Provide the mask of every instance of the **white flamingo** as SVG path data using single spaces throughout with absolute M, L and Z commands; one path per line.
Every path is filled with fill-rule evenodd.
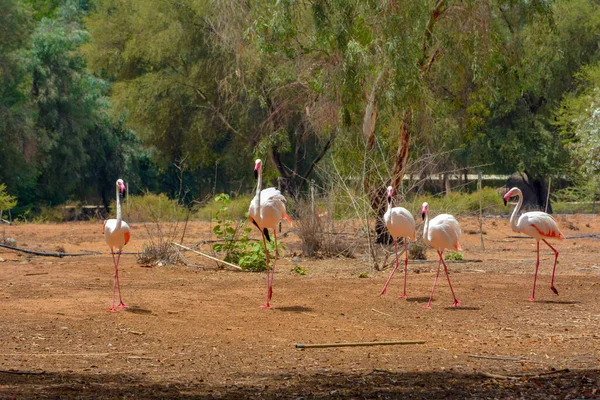
M 441 214 L 429 221 L 429 216 L 428 203 L 424 202 L 422 206 L 422 218 L 425 220 L 424 225 L 423 237 L 425 244 L 433 248 L 437 251 L 440 261 L 428 303 L 424 308 L 431 308 L 431 303 L 433 296 L 435 287 L 440 271 L 440 264 L 443 264 L 444 268 L 454 300 L 452 307 L 456 307 L 461 305 L 454 293 L 450 280 L 447 267 L 443 258 L 443 253 L 444 249 L 452 249 L 461 250 L 459 240 L 461 233 L 461 229 L 457 221 L 452 215 L 446 214 Z
M 416 240 L 415 221 L 411 213 L 406 209 L 402 207 L 396 207 L 392 208 L 392 203 L 393 187 L 388 185 L 387 192 L 387 210 L 384 216 L 384 221 L 389 232 L 393 239 L 395 248 L 396 259 L 396 263 L 380 294 L 381 295 L 385 294 L 389 283 L 399 266 L 397 238 L 404 237 L 405 266 L 404 264 L 404 290 L 400 298 L 406 298 L 406 286 L 408 262 L 408 239 Z
M 537 257 L 533 288 L 530 301 L 534 301 L 535 290 L 539 264 L 539 257 L 540 239 L 551 248 L 555 254 L 554 263 L 550 287 L 553 292 L 558 295 L 558 291 L 554 286 L 555 271 L 559 252 L 545 240 L 548 239 L 556 239 L 563 240 L 565 237 L 552 217 L 545 212 L 535 211 L 523 213 L 517 220 L 517 216 L 523 203 L 523 196 L 521 191 L 518 187 L 513 187 L 504 195 L 504 203 L 507 204 L 508 199 L 514 196 L 518 196 L 518 202 L 511 216 L 510 223 L 511 227 L 514 232 L 519 232 L 535 238 L 537 243 Z
M 115 298 L 117 287 L 119 292 L 119 300 L 118 308 L 126 308 L 126 305 L 123 303 L 120 290 L 120 286 L 118 274 L 118 266 L 122 249 L 130 240 L 130 226 L 124 221 L 122 219 L 120 198 L 126 190 L 126 188 L 122 179 L 118 179 L 116 182 L 116 195 L 117 215 L 117 219 L 110 219 L 104 222 L 104 227 L 103 231 L 106 242 L 110 248 L 115 268 L 113 286 L 113 300 L 112 307 L 107 311 L 116 312 L 115 303 Z M 117 257 L 115 260 L 114 250 L 117 249 Z
M 287 219 L 291 224 L 291 220 L 286 211 L 286 200 L 279 190 L 272 187 L 262 190 L 262 161 L 258 158 L 255 162 L 254 174 L 257 181 L 256 194 L 250 204 L 248 213 L 250 221 L 260 230 L 262 235 L 266 259 L 267 269 L 267 296 L 266 303 L 260 307 L 265 308 L 271 308 L 270 301 L 272 297 L 272 286 L 276 262 L 278 255 L 278 249 L 276 231 L 277 226 L 282 219 Z M 268 229 L 273 229 L 275 245 L 275 259 L 272 266 L 269 271 L 269 254 L 266 244 L 266 240 L 270 241 Z

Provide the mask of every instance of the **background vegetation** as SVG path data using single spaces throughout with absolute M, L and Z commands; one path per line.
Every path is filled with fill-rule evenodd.
M 399 188 L 402 175 L 409 174 L 422 184 L 405 183 L 400 194 L 418 202 L 415 196 L 432 187 L 436 192 L 452 189 L 445 178 L 438 184 L 423 184 L 431 175 L 468 172 L 501 173 L 525 172 L 532 178 L 564 177 L 570 186 L 562 198 L 584 201 L 598 199 L 600 163 L 600 41 L 600 3 L 595 0 L 276 0 L 0 0 L 0 182 L 19 203 L 13 213 L 24 214 L 67 202 L 110 205 L 117 177 L 124 177 L 132 194 L 153 193 L 161 213 L 186 213 L 169 203 L 168 198 L 186 207 L 220 193 L 250 194 L 253 159 L 261 156 L 266 162 L 265 179 L 279 186 L 293 200 L 304 196 L 312 186 L 318 191 L 362 195 L 375 211 L 382 209 L 383 188 L 390 183 Z M 132 198 L 133 213 L 138 199 Z

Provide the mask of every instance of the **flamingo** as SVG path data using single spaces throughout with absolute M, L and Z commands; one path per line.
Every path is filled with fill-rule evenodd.
M 113 285 L 113 300 L 112 307 L 107 311 L 112 312 L 116 312 L 117 308 L 115 308 L 115 297 L 117 288 L 118 288 L 120 301 L 117 307 L 120 308 L 126 308 L 126 305 L 123 303 L 120 290 L 120 286 L 118 274 L 118 266 L 122 249 L 130 240 L 130 228 L 128 224 L 122 220 L 121 207 L 120 198 L 126 190 L 125 184 L 121 178 L 116 181 L 116 193 L 117 215 L 117 219 L 110 219 L 104 222 L 104 227 L 103 231 L 106 242 L 110 248 L 115 269 Z M 115 260 L 115 248 L 117 251 L 117 257 Z
M 452 307 L 456 307 L 461 305 L 454 293 L 450 280 L 447 267 L 443 258 L 443 253 L 444 249 L 452 249 L 461 250 L 459 240 L 461 233 L 461 229 L 457 221 L 452 215 L 446 214 L 441 214 L 429 221 L 429 214 L 428 203 L 424 202 L 422 206 L 422 217 L 424 220 L 424 226 L 423 237 L 425 244 L 435 249 L 439 256 L 440 263 L 438 263 L 438 268 L 428 303 L 423 307 L 427 309 L 431 308 L 431 303 L 433 296 L 435 287 L 440 271 L 440 264 L 443 264 L 444 268 L 454 300 Z
M 514 232 L 519 232 L 535 238 L 537 243 L 537 257 L 532 294 L 528 301 L 534 301 L 535 290 L 539 264 L 539 257 L 540 239 L 552 249 L 555 254 L 554 263 L 550 287 L 553 292 L 558 295 L 558 291 L 554 286 L 555 271 L 559 252 L 545 240 L 550 238 L 562 240 L 565 239 L 556 222 L 549 214 L 539 211 L 533 211 L 524 213 L 519 217 L 517 223 L 517 215 L 523 203 L 523 196 L 521 190 L 516 187 L 512 187 L 504 196 L 504 203 L 507 204 L 508 199 L 514 196 L 518 196 L 518 202 L 511 216 L 510 223 L 511 227 Z
M 261 231 L 266 258 L 267 270 L 267 294 L 266 303 L 260 308 L 271 308 L 270 301 L 272 297 L 272 286 L 276 262 L 278 255 L 279 257 L 276 233 L 276 227 L 282 219 L 287 219 L 291 224 L 291 220 L 286 211 L 286 200 L 279 190 L 273 187 L 261 190 L 262 184 L 262 161 L 258 158 L 255 162 L 254 174 L 257 181 L 256 194 L 250 204 L 248 213 L 250 221 Z M 275 257 L 271 269 L 268 268 L 270 260 L 266 242 L 266 240 L 271 241 L 268 230 L 269 229 L 273 230 L 275 245 Z
M 388 230 L 393 238 L 395 249 L 396 259 L 396 263 L 380 294 L 381 295 L 385 294 L 389 283 L 399 266 L 397 238 L 404 237 L 405 266 L 404 264 L 404 291 L 400 298 L 406 298 L 406 287 L 408 260 L 408 239 L 416 240 L 415 221 L 411 213 L 406 209 L 402 207 L 396 207 L 392 208 L 392 203 L 393 187 L 388 185 L 387 192 L 387 210 L 384 216 L 384 221 Z

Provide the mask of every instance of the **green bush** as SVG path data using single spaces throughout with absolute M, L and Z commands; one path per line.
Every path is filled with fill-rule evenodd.
M 447 260 L 455 261 L 462 260 L 464 259 L 463 254 L 459 252 L 450 252 L 445 255 L 444 259 Z
M 231 199 L 230 197 L 228 204 L 228 212 L 231 218 L 238 220 L 246 218 L 248 209 L 253 196 L 249 195 L 241 195 Z M 200 220 L 211 221 L 215 218 L 221 206 L 218 201 L 209 201 L 209 202 L 200 207 L 194 216 Z
M 230 211 L 230 206 L 232 202 L 227 194 L 218 194 L 214 200 L 218 207 L 213 222 L 217 223 L 213 228 L 213 232 L 217 237 L 219 242 L 213 245 L 213 250 L 218 253 L 223 253 L 223 259 L 228 262 L 235 263 L 245 270 L 256 271 L 263 271 L 267 269 L 263 244 L 260 241 L 250 242 L 249 235 L 253 228 L 248 225 L 247 219 L 233 221 Z M 275 251 L 275 246 L 274 242 L 267 242 L 267 249 L 273 258 Z M 279 247 L 280 251 L 286 248 L 279 242 Z
M 191 211 L 187 208 L 164 194 L 155 194 L 147 193 L 140 196 L 131 196 L 127 199 L 123 199 L 121 205 L 123 218 L 129 222 L 152 222 L 167 221 L 171 222 L 180 221 L 185 221 L 189 216 Z M 110 218 L 116 218 L 116 201 L 111 202 L 111 214 Z

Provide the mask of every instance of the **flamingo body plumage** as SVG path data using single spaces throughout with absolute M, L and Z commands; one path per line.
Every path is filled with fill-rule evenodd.
M 256 193 L 250 204 L 248 212 L 249 219 L 261 232 L 264 246 L 267 268 L 267 290 L 266 303 L 260 307 L 265 308 L 271 308 L 271 300 L 273 291 L 272 286 L 277 257 L 278 259 L 277 228 L 279 222 L 283 219 L 291 220 L 286 211 L 286 200 L 279 190 L 273 187 L 262 190 L 262 161 L 258 158 L 255 162 L 255 174 L 257 181 Z M 273 230 L 275 245 L 275 257 L 272 267 L 268 269 L 270 261 L 268 250 L 266 244 L 266 240 L 270 240 L 269 229 Z
M 462 250 L 459 241 L 462 232 L 458 222 L 451 214 L 440 214 L 429 221 L 429 212 L 428 203 L 424 202 L 422 208 L 422 216 L 425 222 L 424 227 L 423 237 L 425 244 L 433 248 L 437 251 L 439 258 L 438 268 L 428 303 L 424 308 L 431 308 L 431 303 L 439 274 L 441 265 L 443 264 L 445 273 L 454 299 L 453 308 L 462 305 L 456 297 L 450 280 L 447 266 L 443 258 L 443 250 L 449 249 Z
M 402 207 L 392 207 L 392 201 L 393 189 L 390 185 L 387 189 L 387 195 L 388 207 L 384 217 L 384 221 L 387 228 L 394 241 L 396 259 L 396 263 L 380 294 L 381 295 L 385 294 L 389 283 L 399 266 L 397 239 L 401 237 L 404 238 L 405 265 L 404 270 L 404 291 L 400 298 L 406 298 L 406 285 L 408 262 L 408 239 L 416 240 L 415 220 L 410 212 L 406 209 Z
M 116 195 L 117 215 L 117 219 L 110 219 L 104 222 L 104 238 L 111 251 L 112 256 L 115 269 L 113 284 L 113 300 L 111 308 L 108 310 L 111 312 L 116 312 L 117 308 L 115 308 L 115 299 L 117 288 L 119 293 L 119 303 L 117 307 L 120 308 L 126 308 L 126 305 L 123 303 L 120 290 L 120 284 L 118 274 L 118 267 L 122 250 L 125 245 L 129 242 L 131 237 L 130 228 L 126 222 L 122 220 L 120 196 L 125 192 L 126 188 L 122 179 L 118 179 L 116 183 Z M 117 257 L 115 260 L 115 250 L 117 253 Z
M 553 292 L 558 295 L 558 290 L 554 287 L 555 271 L 559 252 L 551 245 L 545 239 L 555 239 L 562 240 L 566 238 L 560 230 L 557 223 L 549 214 L 539 211 L 534 211 L 523 213 L 517 220 L 517 216 L 521 208 L 523 201 L 522 191 L 518 187 L 513 187 L 505 194 L 504 199 L 505 205 L 509 199 L 514 196 L 518 196 L 518 201 L 511 216 L 510 222 L 511 228 L 514 232 L 523 233 L 536 239 L 537 255 L 532 294 L 529 300 L 534 302 L 535 298 L 535 291 L 539 266 L 539 242 L 542 241 L 551 248 L 555 255 L 550 287 Z

